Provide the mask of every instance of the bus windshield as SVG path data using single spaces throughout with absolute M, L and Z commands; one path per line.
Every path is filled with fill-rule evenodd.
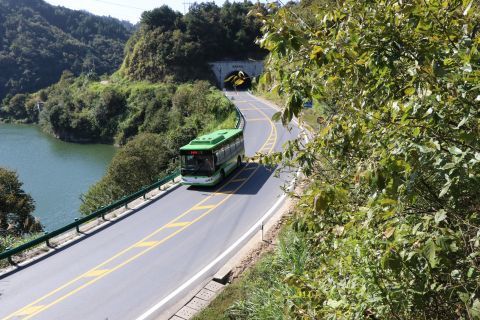
M 181 161 L 182 175 L 204 175 L 209 176 L 213 174 L 215 169 L 213 159 L 213 155 L 181 155 Z

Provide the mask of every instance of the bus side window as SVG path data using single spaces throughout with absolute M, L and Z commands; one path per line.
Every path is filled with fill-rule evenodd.
M 223 156 L 223 152 L 221 149 L 217 151 L 216 154 L 217 159 L 216 163 L 220 163 L 222 162 L 224 157 Z

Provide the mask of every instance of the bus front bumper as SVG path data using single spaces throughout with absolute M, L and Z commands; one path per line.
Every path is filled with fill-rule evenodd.
M 181 182 L 183 185 L 204 186 L 211 186 L 215 185 L 219 182 L 220 178 L 220 174 L 217 174 L 210 177 L 201 176 L 195 177 L 197 176 L 182 176 L 181 178 Z

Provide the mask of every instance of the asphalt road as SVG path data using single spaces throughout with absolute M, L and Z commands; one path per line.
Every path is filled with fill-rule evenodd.
M 240 237 L 275 203 L 281 193 L 280 187 L 288 180 L 287 176 L 275 177 L 272 171 L 255 163 L 249 163 L 233 172 L 221 186 L 206 189 L 182 186 L 126 218 L 75 244 L 27 267 L 0 279 L 0 319 L 83 319 L 135 319 L 165 297 L 211 262 Z M 245 137 L 246 155 L 252 156 L 259 151 L 265 153 L 279 150 L 285 141 L 297 136 L 299 129 L 287 130 L 280 124 L 275 124 L 269 119 L 277 111 L 246 93 L 228 93 L 246 118 Z M 202 281 L 214 274 L 217 270 L 212 270 Z

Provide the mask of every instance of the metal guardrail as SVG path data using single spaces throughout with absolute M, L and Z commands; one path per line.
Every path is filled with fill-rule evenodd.
M 239 128 L 244 129 L 245 123 L 244 117 L 243 115 L 235 105 L 235 108 L 237 116 L 236 128 L 238 129 Z
M 9 263 L 14 264 L 12 257 L 13 256 L 27 250 L 35 247 L 44 243 L 48 246 L 50 246 L 49 241 L 53 238 L 68 231 L 75 229 L 79 232 L 79 227 L 83 224 L 100 217 L 104 218 L 105 214 L 106 214 L 123 206 L 127 206 L 127 204 L 140 197 L 144 197 L 149 192 L 160 187 L 170 181 L 172 181 L 180 175 L 180 170 L 178 169 L 169 175 L 148 186 L 147 186 L 132 194 L 126 196 L 88 215 L 77 219 L 73 222 L 41 236 L 14 248 L 8 248 L 3 252 L 0 253 L 0 260 L 8 259 Z M 244 117 L 235 105 L 236 116 L 237 114 L 236 128 L 244 128 L 245 122 Z
M 39 245 L 45 242 L 48 246 L 50 245 L 49 240 L 57 236 L 75 228 L 79 233 L 79 227 L 83 224 L 92 220 L 100 217 L 104 218 L 105 214 L 126 205 L 136 199 L 143 196 L 144 197 L 149 192 L 163 185 L 179 176 L 180 172 L 178 169 L 169 175 L 159 180 L 153 184 L 149 185 L 134 193 L 126 196 L 90 214 L 80 218 L 73 222 L 41 236 L 14 248 L 8 249 L 0 254 L 0 260 L 8 259 L 10 263 L 13 263 L 12 256 Z

